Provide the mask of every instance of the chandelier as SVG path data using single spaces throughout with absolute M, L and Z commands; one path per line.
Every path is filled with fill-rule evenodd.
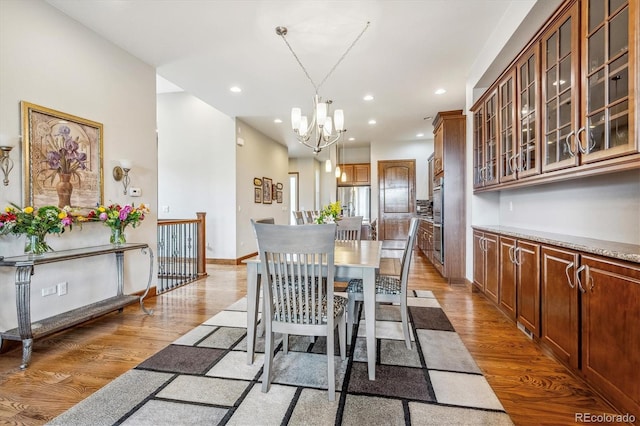
M 291 115 L 291 124 L 297 140 L 302 144 L 312 149 L 315 154 L 335 143 L 346 130 L 344 127 L 344 113 L 342 109 L 336 109 L 331 117 L 331 110 L 332 100 L 323 101 L 318 93 L 321 86 L 333 72 L 365 32 L 370 23 L 368 21 L 365 27 L 348 48 L 324 78 L 319 85 L 314 82 L 287 40 L 286 37 L 288 31 L 286 27 L 278 26 L 275 30 L 277 35 L 281 37 L 300 66 L 307 77 L 314 87 L 315 93 L 313 100 L 313 114 L 310 121 L 302 113 L 301 108 L 297 107 L 292 108 Z

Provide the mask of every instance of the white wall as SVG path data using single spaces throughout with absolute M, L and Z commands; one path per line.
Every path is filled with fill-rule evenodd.
M 157 95 L 158 147 L 158 189 L 159 218 L 172 219 L 196 218 L 196 212 L 206 212 L 206 224 L 207 258 L 218 259 L 232 259 L 236 258 L 235 241 L 235 214 L 236 180 L 235 168 L 236 164 L 235 120 L 188 93 L 181 92 Z
M 244 145 L 236 147 L 236 225 L 229 222 L 227 226 L 234 227 L 236 234 L 236 259 L 258 251 L 253 230 L 249 220 L 267 217 L 274 217 L 276 224 L 289 224 L 289 204 L 288 153 L 287 148 L 266 136 L 240 120 L 237 120 L 237 136 L 244 140 Z M 273 185 L 283 183 L 283 203 L 277 203 L 274 199 L 271 204 L 254 204 L 254 186 L 253 181 L 255 177 L 262 179 L 266 177 L 272 179 Z
M 298 206 L 300 210 L 315 210 L 321 207 L 315 205 L 316 175 L 316 171 L 320 168 L 320 164 L 314 157 L 309 157 L 307 158 L 293 158 L 289 159 L 289 172 L 297 172 L 299 175 L 299 189 L 298 193 L 299 201 Z M 324 173 L 324 162 L 322 165 L 321 173 Z
M 104 168 L 104 203 L 144 203 L 150 206 L 151 212 L 139 228 L 126 230 L 128 241 L 148 243 L 151 248 L 156 248 L 157 188 L 157 163 L 155 101 L 155 70 L 87 29 L 42 1 L 1 0 L 0 5 L 0 133 L 13 141 L 21 132 L 19 102 L 23 100 L 104 124 L 103 164 Z M 36 320 L 115 294 L 115 259 L 109 255 L 70 262 L 36 266 L 32 281 L 31 319 Z M 109 228 L 93 222 L 64 233 L 61 237 L 51 236 L 47 240 L 55 250 L 106 244 L 109 237 Z M 16 327 L 14 271 L 9 268 L 0 268 L 0 330 Z M 146 286 L 149 268 L 144 256 L 138 252 L 125 254 L 125 294 L 140 291 Z M 11 183 L 0 190 L 0 207 L 12 201 L 23 205 L 22 166 L 23 149 L 18 144 L 10 155 L 16 164 L 10 176 Z M 133 163 L 131 174 L 132 185 L 142 189 L 142 198 L 132 198 L 122 194 L 122 184 L 111 177 L 112 167 L 122 158 L 132 159 Z M 23 254 L 24 237 L 0 236 L 0 255 L 7 256 Z M 63 281 L 68 281 L 68 295 L 41 297 L 41 289 Z
M 500 225 L 517 227 L 634 244 L 640 244 L 640 170 L 592 177 L 517 190 L 501 191 L 500 195 L 499 218 Z

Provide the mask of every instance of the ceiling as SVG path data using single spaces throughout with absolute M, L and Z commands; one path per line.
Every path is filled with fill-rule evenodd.
M 244 0 L 165 0 L 161 1 L 95 0 L 46 0 L 51 5 L 157 69 L 157 74 L 226 114 L 240 119 L 272 138 L 288 146 L 291 157 L 313 156 L 312 151 L 296 142 L 290 127 L 291 106 L 300 106 L 305 114 L 310 114 L 314 88 L 283 41 L 274 31 L 277 26 L 288 27 L 287 39 L 314 82 L 319 85 L 369 21 L 370 27 L 319 88 L 319 96 L 333 101 L 333 107 L 344 109 L 346 136 L 355 138 L 344 145 L 356 147 L 432 138 L 432 121 L 437 111 L 465 108 L 465 85 L 469 70 L 511 3 L 534 0 L 373 0 L 356 1 Z M 242 93 L 231 93 L 231 86 L 241 87 Z M 375 97 L 371 102 L 362 100 L 367 93 Z M 442 96 L 433 93 L 440 88 L 447 90 Z M 329 158 L 325 149 L 318 159 Z M 378 124 L 367 124 L 373 118 Z M 283 123 L 273 123 L 278 117 Z

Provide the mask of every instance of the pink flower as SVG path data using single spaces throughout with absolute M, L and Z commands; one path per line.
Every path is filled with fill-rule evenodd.
M 73 219 L 71 216 L 67 216 L 61 220 L 61 222 L 63 225 L 64 226 L 68 226 L 72 225 L 73 221 Z
M 106 221 L 108 218 L 108 216 L 106 212 L 102 212 L 99 216 L 99 219 L 102 221 Z

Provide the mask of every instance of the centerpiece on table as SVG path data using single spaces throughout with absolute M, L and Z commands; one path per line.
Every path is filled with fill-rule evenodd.
M 339 216 L 341 212 L 341 204 L 337 201 L 324 207 L 320 211 L 318 216 L 316 219 L 316 223 L 320 224 L 331 223 L 335 223 Z
M 6 208 L 4 213 L 0 214 L 0 235 L 10 234 L 27 236 L 24 252 L 33 256 L 38 256 L 42 255 L 46 252 L 53 250 L 45 240 L 47 234 L 53 233 L 60 234 L 64 232 L 67 227 L 71 229 L 73 222 L 72 216 L 68 214 L 68 210 L 53 206 L 44 206 L 39 208 L 35 208 L 31 206 L 21 208 L 14 204 Z
M 126 243 L 126 238 L 124 232 L 126 227 L 129 225 L 133 228 L 137 227 L 144 219 L 149 210 L 143 203 L 136 207 L 132 204 L 122 205 L 116 204 L 112 204 L 108 206 L 100 206 L 94 209 L 87 215 L 86 220 L 93 221 L 98 221 L 102 222 L 111 229 L 110 243 L 117 245 Z

